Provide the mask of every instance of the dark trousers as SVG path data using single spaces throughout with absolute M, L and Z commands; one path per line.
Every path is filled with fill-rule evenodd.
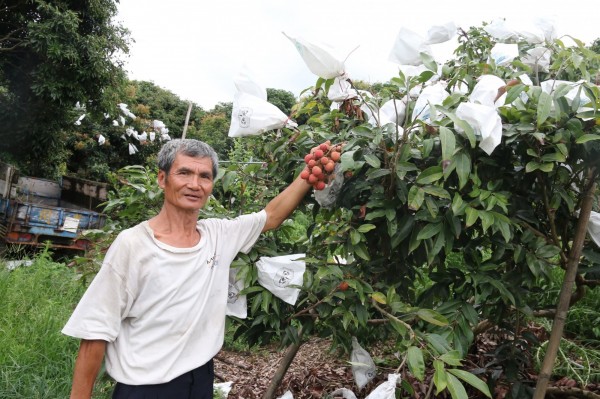
M 214 369 L 212 359 L 209 362 L 202 366 L 186 373 L 166 383 L 153 385 L 132 385 L 117 383 L 112 398 L 115 399 L 213 399 L 213 393 Z

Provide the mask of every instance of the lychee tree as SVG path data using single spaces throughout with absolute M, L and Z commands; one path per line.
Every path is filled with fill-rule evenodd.
M 488 394 L 495 380 L 487 374 L 487 384 L 460 368 L 477 334 L 490 327 L 502 328 L 509 337 L 507 345 L 535 345 L 525 329 L 527 318 L 541 313 L 536 295 L 554 268 L 565 269 L 565 281 L 557 309 L 543 314 L 556 315 L 547 357 L 540 373 L 536 395 L 544 395 L 569 305 L 599 283 L 590 279 L 590 272 L 598 268 L 598 249 L 586 236 L 586 226 L 594 204 L 600 159 L 599 92 L 596 82 L 600 58 L 580 41 L 569 47 L 559 39 L 543 44 L 552 61 L 545 70 L 537 63 L 525 62 L 527 52 L 537 46 L 518 40 L 519 57 L 498 66 L 490 54 L 496 40 L 479 27 L 461 33 L 454 58 L 440 66 L 423 53 L 424 71 L 414 77 L 400 73 L 371 92 L 359 91 L 357 97 L 332 105 L 326 94 L 333 80 L 318 79 L 314 87 L 307 90 L 291 116 L 306 121 L 294 131 L 285 129 L 250 140 L 254 152 L 266 165 L 248 167 L 242 176 L 237 165 L 224 172 L 229 196 L 250 179 L 261 183 L 266 198 L 306 169 L 307 157 L 323 142 L 344 145 L 334 173 L 345 177 L 333 204 L 308 198 L 302 211 L 312 217 L 304 240 L 289 241 L 288 226 L 276 233 L 266 235 L 249 255 L 242 255 L 235 264 L 246 284 L 250 316 L 237 330 L 255 343 L 277 336 L 296 345 L 307 332 L 332 337 L 335 343 L 349 349 L 351 335 L 368 344 L 380 341 L 392 342 L 400 357 L 389 356 L 386 364 L 422 382 L 428 369 L 433 371 L 429 386 L 438 393 L 447 389 L 453 398 L 467 398 L 463 381 Z M 254 263 L 260 256 L 305 252 L 307 266 L 301 295 L 295 307 L 284 303 L 258 284 Z M 465 109 L 465 104 L 478 109 L 472 94 L 478 83 L 490 75 L 503 81 L 490 98 L 493 111 L 479 125 Z M 440 84 L 446 94 L 443 102 L 418 103 L 423 91 Z M 518 370 L 503 370 L 514 384 L 513 395 L 531 390 Z M 501 140 L 490 148 L 485 123 L 491 123 L 496 117 L 501 125 Z M 398 123 L 384 123 L 380 110 L 393 99 Z

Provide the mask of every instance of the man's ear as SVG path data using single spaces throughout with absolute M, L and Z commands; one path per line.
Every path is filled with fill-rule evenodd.
M 161 189 L 164 189 L 167 176 L 166 172 L 162 170 L 159 170 L 157 177 L 158 184 Z

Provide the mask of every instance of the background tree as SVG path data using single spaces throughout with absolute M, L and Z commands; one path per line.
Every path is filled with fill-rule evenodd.
M 70 131 L 73 125 L 70 112 L 78 101 L 90 111 L 97 109 L 110 109 L 109 104 L 115 104 L 114 88 L 119 88 L 124 76 L 119 57 L 128 51 L 128 32 L 112 20 L 118 11 L 114 0 L 87 2 L 61 0 L 57 1 L 31 0 L 8 0 L 0 6 L 0 123 L 3 127 L 0 137 L 0 150 L 18 159 L 25 172 L 33 175 L 53 177 L 59 174 L 66 155 L 63 145 L 66 133 Z

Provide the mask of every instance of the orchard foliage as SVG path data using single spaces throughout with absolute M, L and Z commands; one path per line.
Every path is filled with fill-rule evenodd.
M 1 137 L 1 150 L 18 157 L 27 174 L 43 177 L 56 177 L 60 175 L 60 167 L 66 156 L 64 141 L 72 123 L 70 116 L 71 109 L 78 101 L 87 104 L 88 109 L 103 109 L 114 100 L 114 88 L 119 86 L 125 77 L 119 57 L 128 51 L 128 32 L 112 20 L 117 12 L 116 2 L 111 0 L 85 2 L 64 0 L 56 1 L 32 0 L 9 0 L 1 4 L 0 13 L 0 123 L 3 127 Z
M 598 110 L 600 91 L 596 83 L 600 57 L 577 40 L 569 47 L 561 39 L 545 44 L 553 59 L 547 72 L 532 68 L 517 58 L 508 65 L 497 65 L 489 53 L 496 41 L 479 27 L 461 33 L 454 59 L 439 67 L 430 57 L 422 55 L 428 69 L 416 76 L 400 73 L 374 90 L 332 107 L 326 93 L 333 80 L 319 79 L 295 108 L 291 117 L 306 121 L 294 131 L 284 129 L 249 141 L 249 145 L 266 165 L 229 166 L 223 178 L 223 191 L 231 199 L 241 194 L 250 180 L 264 188 L 263 198 L 272 195 L 304 170 L 304 156 L 322 142 L 345 143 L 339 163 L 345 181 L 334 205 L 323 207 L 312 197 L 303 210 L 312 216 L 304 239 L 289 242 L 287 229 L 264 236 L 249 255 L 242 255 L 235 263 L 247 285 L 250 316 L 238 331 L 256 342 L 275 336 L 296 342 L 299 329 L 334 338 L 337 344 L 349 347 L 351 335 L 366 341 L 392 340 L 404 358 L 385 359 L 393 368 L 407 366 L 416 379 L 423 380 L 426 366 L 434 370 L 433 381 L 438 392 L 448 389 L 453 397 L 465 397 L 460 379 L 486 392 L 488 387 L 470 374 L 457 370 L 483 324 L 504 329 L 514 343 L 535 344 L 525 338 L 521 320 L 538 312 L 537 292 L 552 270 L 567 267 L 582 199 L 598 178 L 600 128 Z M 460 104 L 467 102 L 481 75 L 495 75 L 506 82 L 494 99 L 505 98 L 496 110 L 502 122 L 502 141 L 492 152 L 481 150 L 481 132 L 456 114 Z M 286 304 L 258 285 L 253 263 L 261 256 L 277 254 L 306 253 L 307 270 L 300 299 L 295 307 Z M 591 272 L 599 269 L 597 250 L 592 241 L 586 242 L 577 279 L 577 294 L 595 286 Z M 448 96 L 441 104 L 428 103 L 430 117 L 412 114 L 421 91 L 439 81 L 443 83 Z M 379 108 L 391 99 L 407 107 L 397 123 L 380 124 Z M 518 43 L 521 56 L 533 46 L 523 41 Z M 551 90 L 541 90 L 542 82 L 556 80 Z M 505 357 L 497 363 L 502 373 L 510 369 L 502 361 L 512 361 Z M 519 367 L 510 372 L 511 379 L 519 380 Z M 522 75 L 527 75 L 533 84 L 523 84 Z

